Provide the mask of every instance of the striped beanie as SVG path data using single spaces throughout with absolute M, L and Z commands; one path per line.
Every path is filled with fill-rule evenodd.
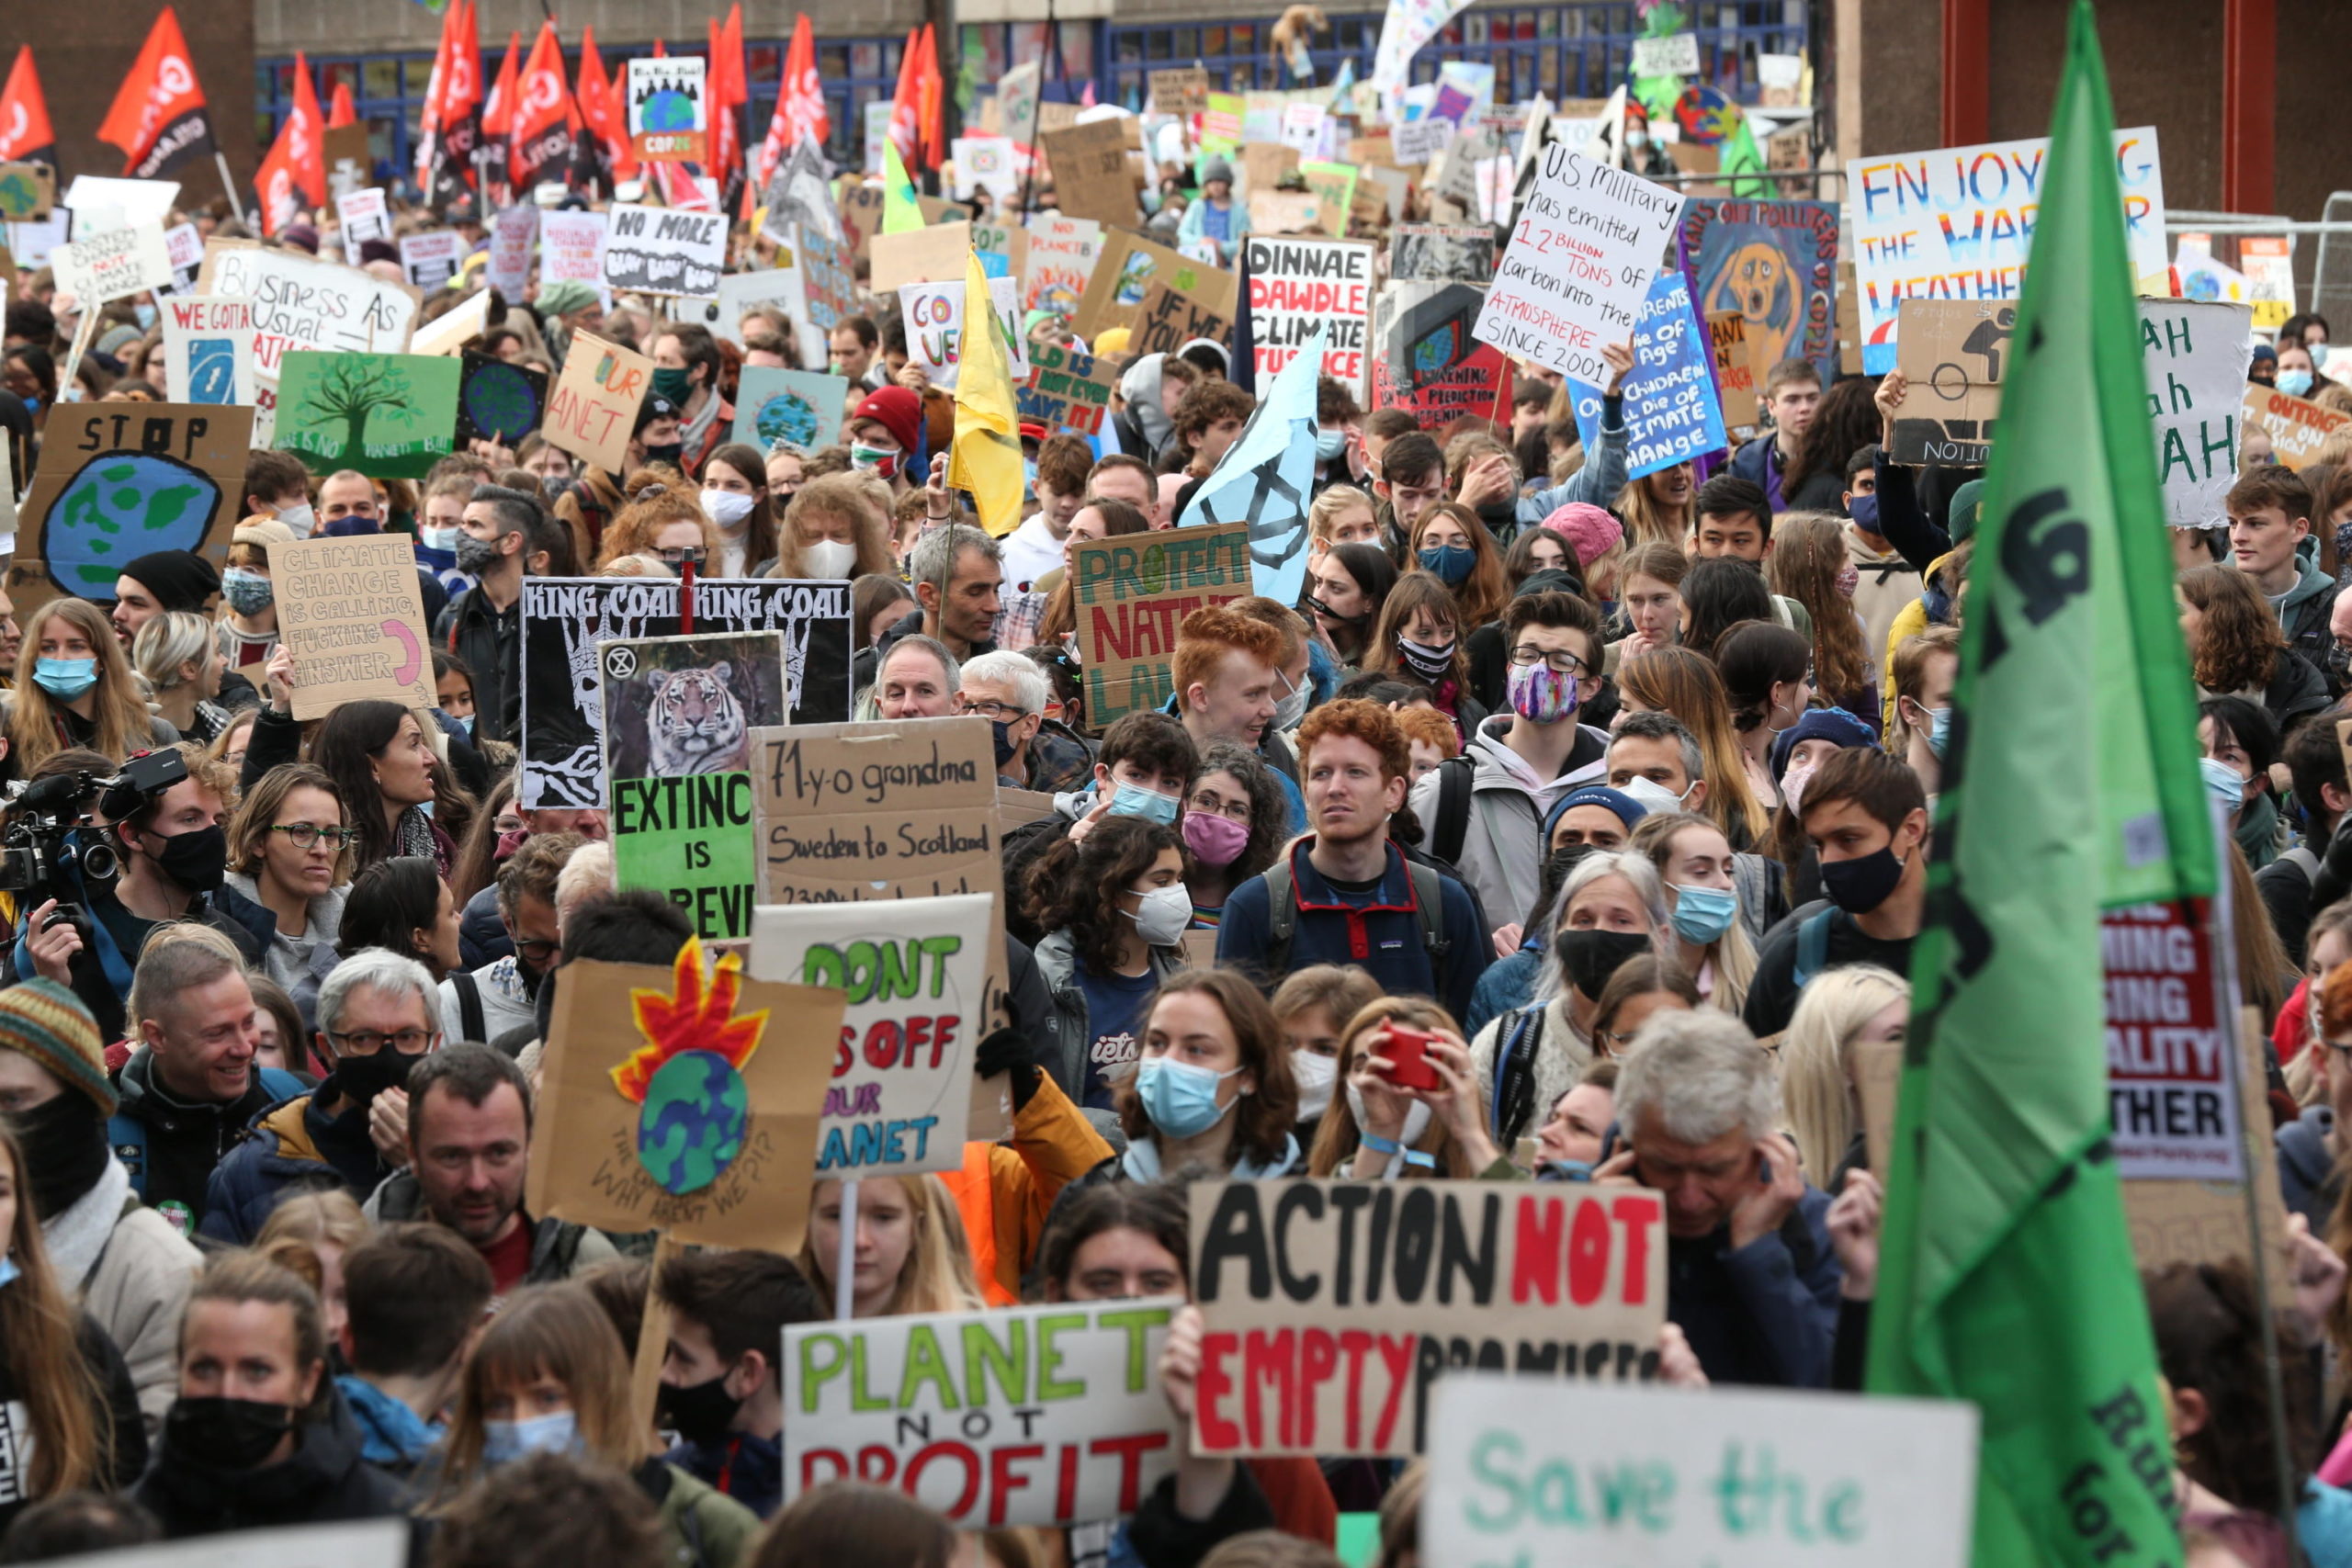
M 0 991 L 0 1047 L 22 1052 L 54 1074 L 62 1082 L 88 1095 L 109 1116 L 117 1109 L 118 1096 L 108 1077 L 97 1026 L 90 1010 L 70 988 L 44 977 L 32 977 Z

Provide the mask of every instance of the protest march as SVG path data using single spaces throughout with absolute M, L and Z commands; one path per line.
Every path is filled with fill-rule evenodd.
M 2211 128 L 2119 110 L 2092 0 L 2052 8 L 2048 100 L 1935 146 L 1828 136 L 1837 51 L 1758 54 L 1729 12 L 1643 0 L 1607 67 L 1535 92 L 1491 3 L 1388 0 L 1382 16 L 1269 17 L 1270 69 L 1156 50 L 1141 72 L 928 21 L 849 97 L 824 17 L 748 46 L 741 4 L 640 47 L 535 14 L 503 46 L 470 0 L 431 6 L 421 114 L 391 128 L 340 62 L 267 59 L 257 170 L 207 91 L 212 21 L 156 2 L 113 97 L 36 35 L 0 95 L 0 1558 L 158 1568 L 2352 1568 L 2352 367 L 2290 242 L 2352 225 L 2199 211 Z

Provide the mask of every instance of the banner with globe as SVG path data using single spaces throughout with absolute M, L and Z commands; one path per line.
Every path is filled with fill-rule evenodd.
M 672 967 L 579 961 L 565 966 L 555 1000 L 525 1199 L 530 1211 L 624 1235 L 655 1231 L 676 1242 L 793 1254 L 803 1240 L 824 1106 L 845 1005 L 842 990 L 748 980 L 735 953 L 722 955 L 707 974 L 699 938 L 689 941 Z
M 736 399 L 732 439 L 765 453 L 788 446 L 807 454 L 837 442 L 849 383 L 840 376 L 767 366 L 747 366 L 742 369 Z
M 66 403 L 51 411 L 40 465 L 18 513 L 18 544 L 9 584 L 17 615 L 27 618 L 39 604 L 62 594 L 111 602 L 123 563 L 157 550 L 196 550 L 217 567 L 224 562 L 231 534 L 242 514 L 244 464 L 253 433 L 254 409 L 230 405 L 141 404 L 136 418 L 126 417 L 120 403 Z

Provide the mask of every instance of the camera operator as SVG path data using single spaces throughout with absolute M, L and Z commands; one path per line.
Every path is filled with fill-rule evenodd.
M 19 926 L 9 978 L 35 972 L 72 987 L 91 1010 L 106 1040 L 122 1038 L 133 965 L 151 931 L 166 921 L 195 919 L 226 934 L 249 964 L 262 963 L 276 919 L 266 908 L 221 885 L 228 855 L 222 823 L 235 789 L 232 772 L 195 746 L 184 744 L 132 757 L 120 777 L 99 799 L 97 816 L 119 850 L 119 876 L 109 882 L 61 866 L 58 889 L 67 897 L 41 901 Z M 88 919 L 82 921 L 50 919 L 78 886 Z M 85 845 L 96 839 L 92 829 L 80 829 L 74 837 Z

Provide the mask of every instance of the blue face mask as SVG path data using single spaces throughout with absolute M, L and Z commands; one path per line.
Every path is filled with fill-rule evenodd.
M 142 332 L 153 329 L 158 318 L 158 308 L 151 303 L 140 302 L 133 305 L 133 312 L 139 326 Z
M 4 1288 L 21 1277 L 21 1269 L 12 1257 L 0 1256 L 0 1288 Z
M 1318 461 L 1327 464 L 1339 460 L 1345 453 L 1347 442 L 1347 430 L 1343 427 L 1337 430 L 1320 430 L 1317 441 L 1317 457 Z
M 484 1421 L 483 1461 L 492 1466 L 502 1465 L 537 1452 L 570 1453 L 579 1451 L 581 1446 L 575 1414 L 569 1410 L 521 1421 Z
M 1224 1078 L 1237 1075 L 1240 1067 L 1221 1075 L 1203 1067 L 1177 1062 L 1163 1056 L 1144 1060 L 1138 1066 L 1136 1082 L 1138 1099 L 1152 1125 L 1163 1135 L 1185 1140 L 1209 1130 L 1232 1109 L 1232 1103 L 1221 1107 L 1216 1102 L 1218 1088 Z
M 37 657 L 33 681 L 46 692 L 68 703 L 86 693 L 97 682 L 96 659 L 61 659 Z
M 2278 391 L 2292 396 L 2301 397 L 2308 395 L 2314 378 L 2310 370 L 2299 367 L 2278 371 L 2274 387 Z
M 1476 565 L 1476 552 L 1467 547 L 1448 545 L 1444 547 L 1421 548 L 1418 553 L 1419 564 L 1450 587 L 1457 586 L 1467 579 Z
M 1874 535 L 1880 534 L 1879 507 L 1878 496 L 1872 494 L 1854 496 L 1848 508 L 1849 517 L 1861 529 Z
M 1700 945 L 1711 944 L 1724 935 L 1737 913 L 1736 897 L 1733 891 L 1696 886 L 1672 885 L 1677 898 L 1670 921 L 1680 939 Z
M 1179 802 L 1176 797 L 1131 783 L 1119 783 L 1114 790 L 1110 814 L 1114 816 L 1136 817 L 1164 825 L 1173 825 L 1178 818 Z
M 1940 761 L 1945 757 L 1951 727 L 1952 709 L 1949 705 L 1930 710 L 1930 729 L 1928 740 L 1931 751 Z
M 2200 773 L 2209 793 L 2226 814 L 2233 818 L 2245 805 L 2245 787 L 2248 781 L 2227 763 L 2217 759 L 2206 758 L 2199 761 Z
M 1035 459 L 1023 457 L 1024 490 L 1029 495 L 1035 496 L 1037 475 L 1037 465 Z

